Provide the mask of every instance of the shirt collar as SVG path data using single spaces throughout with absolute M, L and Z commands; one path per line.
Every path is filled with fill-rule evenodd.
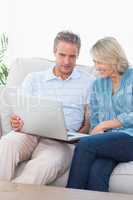
M 46 80 L 48 81 L 53 79 L 57 79 L 58 78 L 54 75 L 53 70 L 54 66 L 50 67 L 47 71 Z
M 53 67 L 50 67 L 47 71 L 46 79 L 47 81 L 55 79 L 59 79 L 59 77 L 57 77 L 53 72 L 53 68 L 56 66 L 51 66 Z M 74 68 L 73 72 L 71 74 L 66 80 L 73 79 L 78 79 L 80 76 L 80 71 L 76 68 Z

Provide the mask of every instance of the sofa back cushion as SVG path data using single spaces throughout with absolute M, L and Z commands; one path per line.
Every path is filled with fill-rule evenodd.
M 22 82 L 26 76 L 27 74 L 32 72 L 46 70 L 50 67 L 54 65 L 55 63 L 56 62 L 52 61 L 42 58 L 17 58 L 12 64 L 10 68 L 10 71 L 7 82 L 7 86 L 19 86 Z M 86 73 L 95 74 L 95 69 L 93 67 L 87 66 L 78 65 L 75 67 L 77 67 L 86 72 Z
M 10 71 L 7 81 L 7 86 L 19 86 L 22 82 L 28 73 L 30 73 L 36 71 L 40 71 L 48 69 L 49 67 L 53 65 L 53 62 L 45 59 L 39 58 L 16 58 L 18 59 L 14 60 L 10 67 Z

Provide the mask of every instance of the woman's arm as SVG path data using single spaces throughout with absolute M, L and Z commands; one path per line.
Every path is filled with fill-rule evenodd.
M 117 119 L 115 119 L 111 120 L 105 121 L 99 124 L 94 128 L 92 129 L 91 134 L 103 133 L 105 131 L 109 129 L 116 128 L 121 128 L 123 126 L 121 122 Z
M 127 107 L 126 111 L 127 110 L 129 111 L 125 112 L 124 112 L 120 114 L 117 116 L 117 120 L 119 120 L 124 128 L 133 127 L 133 80 L 132 83 L 131 87 L 130 86 L 128 87 L 132 89 L 130 91 L 129 89 L 129 94 L 126 96 L 125 95 L 125 98 L 128 98 L 129 95 L 129 99 L 127 99 L 127 105 L 122 105 L 123 107 Z
M 98 125 L 99 123 L 99 117 L 98 119 L 99 112 L 98 114 L 99 110 L 99 104 L 97 98 L 96 83 L 97 82 L 94 82 L 91 93 L 90 98 L 88 101 L 89 107 L 89 114 L 90 126 L 91 126 L 90 128 L 92 129 Z
M 129 112 L 131 113 L 123 113 L 119 115 L 118 115 L 116 119 L 112 119 L 112 120 L 105 121 L 99 124 L 94 128 L 93 129 L 91 132 L 93 134 L 100 133 L 101 131 L 101 133 L 109 129 L 115 128 L 128 127 L 126 128 L 131 127 L 133 127 L 133 112 Z

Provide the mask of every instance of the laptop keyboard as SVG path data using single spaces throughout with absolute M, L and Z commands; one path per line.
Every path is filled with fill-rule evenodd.
M 68 134 L 68 137 L 72 137 L 76 135 L 73 134 Z

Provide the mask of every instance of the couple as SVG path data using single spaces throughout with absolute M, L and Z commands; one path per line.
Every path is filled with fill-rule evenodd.
M 114 167 L 120 162 L 125 162 L 133 160 L 133 84 L 133 71 L 129 66 L 127 59 L 119 43 L 113 38 L 108 37 L 97 41 L 91 50 L 93 60 L 101 78 L 95 80 L 79 70 L 75 68 L 76 60 L 79 54 L 81 43 L 79 36 L 70 32 L 61 32 L 57 34 L 54 43 L 54 53 L 56 60 L 56 65 L 51 69 L 45 72 L 37 72 L 28 75 L 22 85 L 22 91 L 26 94 L 36 96 L 44 96 L 50 94 L 56 95 L 58 100 L 62 101 L 64 108 L 64 113 L 66 124 L 66 128 L 71 131 L 87 133 L 89 129 L 89 121 L 90 121 L 91 136 L 83 139 L 76 145 L 68 182 L 68 187 L 104 191 L 108 191 L 108 186 L 109 178 Z M 14 130 L 0 139 L 0 179 L 13 180 L 16 166 L 22 161 L 30 159 L 27 163 L 25 169 L 25 173 L 15 178 L 14 182 L 30 183 L 43 184 L 47 184 L 51 182 L 66 171 L 70 164 L 72 153 L 69 145 L 65 143 L 60 142 L 23 134 L 20 132 L 24 122 L 19 117 L 15 115 L 11 117 L 11 125 Z M 88 118 L 88 104 L 89 106 L 89 120 Z

